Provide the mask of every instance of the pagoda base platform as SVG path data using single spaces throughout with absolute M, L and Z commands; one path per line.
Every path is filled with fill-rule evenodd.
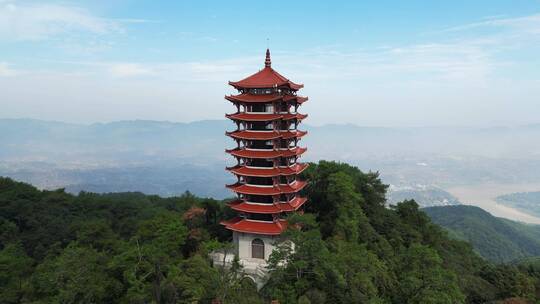
M 242 270 L 246 277 L 250 278 L 256 285 L 259 290 L 266 283 L 266 277 L 268 273 L 267 265 L 268 265 L 267 261 L 275 247 L 279 243 L 283 241 L 282 237 L 278 235 L 274 236 L 239 232 L 233 231 L 233 240 L 234 248 L 228 251 L 215 251 L 210 254 L 214 267 L 221 267 L 230 268 L 235 258 L 238 257 L 239 264 L 242 266 Z M 252 242 L 257 239 L 260 240 L 264 243 L 264 258 L 252 258 Z
M 256 285 L 258 290 L 262 288 L 266 282 L 268 272 L 266 260 L 256 259 L 244 260 L 239 260 L 239 264 L 240 264 L 242 268 L 241 270 L 245 276 L 253 281 Z M 223 267 L 228 270 L 232 265 L 235 258 L 235 254 L 231 253 L 226 253 L 222 251 L 215 251 L 209 254 L 212 261 L 214 267 Z

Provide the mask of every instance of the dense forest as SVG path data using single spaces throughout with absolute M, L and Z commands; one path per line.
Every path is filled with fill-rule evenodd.
M 29 185 L 0 177 L 0 302 L 5 303 L 209 303 L 216 299 L 224 303 L 269 303 L 272 299 L 284 303 L 494 303 L 507 299 L 511 303 L 537 303 L 540 298 L 540 265 L 533 263 L 515 265 L 490 263 L 478 256 L 468 243 L 451 238 L 411 201 L 405 201 L 393 206 L 387 206 L 385 197 L 387 186 L 382 183 L 377 173 L 366 173 L 346 164 L 322 161 L 303 172 L 310 183 L 305 191 L 310 201 L 302 215 L 291 216 L 287 235 L 296 245 L 294 252 L 284 244 L 270 256 L 270 275 L 263 288 L 259 291 L 250 280 L 243 277 L 241 267 L 236 264 L 230 270 L 212 266 L 207 254 L 216 249 L 229 246 L 230 233 L 219 225 L 219 220 L 233 216 L 221 201 L 196 197 L 188 193 L 179 197 L 165 198 L 134 193 L 97 194 L 83 192 L 75 196 L 62 191 L 41 191 Z

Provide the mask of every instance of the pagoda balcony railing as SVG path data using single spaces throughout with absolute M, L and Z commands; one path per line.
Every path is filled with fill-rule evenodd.
M 255 202 L 249 201 L 244 201 L 244 203 L 254 205 L 262 205 L 266 206 L 280 204 L 288 204 L 291 202 L 289 201 L 280 201 L 268 203 Z
M 277 186 L 292 186 L 294 185 L 299 181 L 295 180 L 290 183 L 279 183 L 268 185 L 254 184 L 250 183 L 240 182 L 240 184 L 243 184 L 249 186 L 265 188 L 271 188 Z
M 273 165 L 268 167 L 254 166 L 244 165 L 244 167 L 252 169 L 259 169 L 266 170 L 270 170 L 274 169 L 274 166 Z
M 273 164 L 270 166 L 254 166 L 244 165 L 245 167 L 255 169 L 272 169 L 274 168 Z
M 250 131 L 254 132 L 263 131 L 280 131 L 275 129 L 271 126 L 269 127 L 252 127 L 240 128 L 237 130 L 244 131 Z M 282 130 L 285 131 L 287 130 Z
M 278 151 L 285 151 L 292 150 L 298 148 L 300 148 L 300 146 L 292 144 L 286 147 L 275 147 L 269 146 L 266 148 L 252 148 L 248 146 L 243 145 L 236 148 L 237 149 L 249 151 L 261 151 L 265 152 Z M 235 149 L 228 149 L 230 150 L 225 150 L 228 151 L 233 151 Z
M 273 165 L 269 166 L 256 166 L 246 165 L 244 164 L 240 166 L 243 166 L 247 168 L 254 169 L 264 169 L 269 170 L 275 168 Z M 299 163 L 291 163 L 293 164 L 286 166 L 288 165 L 282 166 L 276 166 L 279 168 L 290 168 L 298 164 Z M 229 169 L 234 168 L 232 167 L 226 167 Z
M 242 184 L 250 186 L 265 188 L 271 188 L 275 186 L 274 184 L 268 185 L 253 184 L 249 183 L 240 183 Z
M 253 148 L 246 146 L 241 146 L 238 148 L 250 151 L 284 151 L 293 149 L 299 146 L 293 144 L 285 147 L 278 147 L 268 146 L 265 148 Z
M 241 112 L 239 113 L 254 114 L 275 114 L 273 110 L 271 111 L 249 111 Z M 283 112 L 285 113 L 280 113 L 282 114 L 286 114 L 289 112 Z
M 277 92 L 277 89 L 273 88 L 258 88 L 254 89 L 250 89 L 247 91 L 251 94 L 256 95 L 269 95 L 274 93 Z
M 285 205 L 290 205 L 291 202 L 284 201 L 280 201 L 271 203 L 260 203 L 256 202 L 244 201 L 243 203 L 248 205 L 257 206 L 268 206 Z M 281 208 L 283 208 L 282 206 Z
M 274 205 L 274 202 L 267 203 L 257 202 L 248 201 L 244 201 L 244 203 L 254 205 L 260 205 L 267 206 Z
M 279 183 L 280 186 L 292 186 L 294 185 L 298 182 L 295 178 L 295 180 L 289 183 Z
M 297 164 L 299 163 L 292 163 L 289 165 L 284 165 L 283 166 L 281 165 L 277 167 L 281 168 L 289 168 L 296 165 Z
M 240 128 L 234 131 L 239 131 L 260 132 L 267 132 L 271 133 L 272 132 L 291 132 L 293 133 L 298 131 L 298 129 L 296 128 L 288 129 L 290 128 L 286 128 L 280 129 L 282 128 L 262 129 L 243 128 Z
M 302 163 L 291 163 L 290 165 L 286 166 L 274 166 L 273 164 L 266 166 L 254 166 L 243 164 L 236 165 L 239 166 L 245 167 L 251 169 L 268 170 L 272 170 L 276 168 L 287 169 L 287 168 L 291 168 Z M 227 170 L 231 170 L 235 168 L 237 166 L 234 166 L 230 167 L 226 167 Z
M 274 147 L 264 148 L 254 148 L 244 147 L 245 150 L 254 151 L 267 151 L 282 150 L 280 149 L 275 149 Z
M 278 221 L 276 220 L 259 220 L 247 218 L 244 218 L 244 220 L 254 222 L 270 223 L 273 223 Z
M 274 132 L 277 130 L 270 129 L 258 130 L 250 129 L 240 128 L 235 131 L 242 131 L 259 132 L 271 132 L 269 133 Z
M 227 131 L 226 134 L 230 136 L 235 134 L 232 133 L 239 132 L 243 132 L 264 133 L 285 133 L 289 137 L 285 139 L 290 139 L 295 137 L 295 136 L 299 137 L 303 136 L 308 132 L 306 131 L 301 131 L 297 129 L 287 130 L 289 129 L 282 129 L 284 130 L 278 129 L 273 129 L 257 130 L 241 128 L 239 128 L 233 131 Z M 250 140 L 266 141 L 269 139 L 252 139 Z M 287 134 L 288 131 L 291 134 Z
M 281 130 L 272 128 L 274 127 L 266 128 L 260 128 L 246 127 L 248 128 L 240 129 L 238 130 L 243 131 L 260 132 L 264 132 L 281 131 L 288 131 L 286 130 Z

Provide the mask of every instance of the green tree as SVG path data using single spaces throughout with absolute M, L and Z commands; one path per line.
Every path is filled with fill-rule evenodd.
M 32 273 L 33 267 L 32 268 L 33 261 L 26 253 L 20 243 L 12 243 L 6 245 L 0 252 L 0 297 L 2 303 L 20 303 L 24 296 L 25 289 L 27 289 L 28 279 Z
M 118 238 L 106 220 L 102 219 L 90 219 L 83 221 L 78 221 L 73 224 L 71 228 L 73 230 L 79 244 L 92 247 L 100 251 L 112 252 L 116 249 Z
M 301 227 L 301 229 L 292 228 L 287 231 L 286 236 L 291 242 L 284 242 L 273 252 L 269 260 L 269 268 L 271 276 L 263 289 L 263 294 L 267 297 L 273 299 L 277 299 L 281 302 L 288 303 L 294 303 L 299 296 L 311 289 L 325 289 L 329 283 L 334 284 L 342 284 L 342 281 L 336 281 L 337 275 L 331 264 L 330 253 L 323 239 L 313 216 L 309 215 L 295 215 L 290 218 L 290 226 L 295 227 Z
M 343 296 L 342 302 L 347 302 L 347 300 L 353 300 L 354 302 L 369 303 L 384 303 L 382 295 L 387 294 L 395 288 L 395 279 L 386 265 L 372 252 L 367 249 L 365 245 L 352 242 L 335 241 L 332 247 L 335 251 L 334 253 L 335 267 L 343 277 L 347 287 L 339 294 Z
M 164 303 L 168 301 L 167 296 L 171 294 L 167 292 L 167 275 L 173 267 L 178 267 L 183 258 L 181 252 L 187 234 L 187 230 L 182 221 L 177 214 L 170 212 L 165 212 L 153 218 L 142 222 L 137 233 L 122 249 L 123 253 L 116 257 L 113 263 L 113 267 L 118 271 L 122 271 L 128 288 L 127 287 L 126 301 L 134 303 L 144 303 L 150 301 L 157 303 Z
M 211 265 L 207 257 L 212 250 L 225 246 L 230 249 L 230 232 L 219 225 L 219 220 L 230 216 L 234 213 L 221 202 L 199 198 L 189 193 L 176 197 L 166 198 L 138 193 L 95 194 L 83 192 L 75 196 L 62 191 L 40 191 L 29 185 L 0 177 L 0 302 L 17 303 L 179 303 L 208 302 L 215 298 L 225 303 L 261 303 L 276 299 L 283 303 L 464 303 L 487 303 L 512 297 L 538 302 L 540 293 L 540 268 L 532 263 L 516 266 L 491 264 L 475 254 L 470 244 L 450 238 L 446 232 L 429 219 L 414 201 L 406 201 L 390 207 L 385 205 L 386 187 L 375 172 L 365 173 L 347 164 L 322 161 L 303 172 L 310 182 L 303 194 L 309 198 L 303 214 L 291 214 L 284 239 L 270 257 L 268 282 L 259 292 L 236 259 L 229 269 Z
M 360 221 L 366 219 L 360 206 L 362 198 L 355 190 L 352 178 L 344 172 L 332 173 L 328 178 L 328 186 L 326 190 L 326 197 L 325 201 L 335 206 L 335 211 L 326 215 L 330 217 L 332 216 L 336 218 L 328 221 L 333 227 L 332 235 L 349 241 L 358 241 L 359 237 L 359 229 Z
M 195 256 L 183 261 L 176 267 L 169 267 L 165 284 L 168 295 L 167 296 L 169 303 L 193 303 L 208 302 L 216 297 L 216 290 L 217 270 L 210 266 L 208 259 L 196 254 Z
M 83 247 L 76 243 L 71 243 L 57 256 L 49 256 L 37 267 L 32 279 L 32 284 L 34 288 L 34 298 L 41 303 L 97 303 L 110 302 L 120 293 L 121 287 L 120 283 L 113 278 L 108 272 L 107 266 L 109 262 L 107 255 L 101 253 L 90 247 Z
M 400 303 L 443 303 L 447 304 L 464 303 L 465 299 L 458 286 L 456 276 L 452 272 L 445 270 L 442 266 L 442 259 L 438 256 L 437 252 L 430 248 L 419 244 L 412 244 L 409 248 L 402 253 L 396 273 L 398 274 L 399 290 L 399 294 L 397 300 Z

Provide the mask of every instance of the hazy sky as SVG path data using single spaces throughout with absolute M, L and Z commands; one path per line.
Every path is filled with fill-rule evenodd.
M 303 110 L 310 114 L 309 123 L 317 124 L 347 122 L 362 125 L 393 126 L 446 125 L 490 125 L 540 123 L 540 0 L 412 1 L 116 1 L 20 1 L 0 0 L 0 118 L 32 118 L 86 123 L 100 121 L 143 119 L 181 121 L 220 119 L 234 108 L 222 97 L 234 91 L 226 85 L 228 80 L 238 80 L 262 68 L 268 37 L 272 55 L 273 67 L 292 80 L 306 84 L 303 94 L 311 98 Z

